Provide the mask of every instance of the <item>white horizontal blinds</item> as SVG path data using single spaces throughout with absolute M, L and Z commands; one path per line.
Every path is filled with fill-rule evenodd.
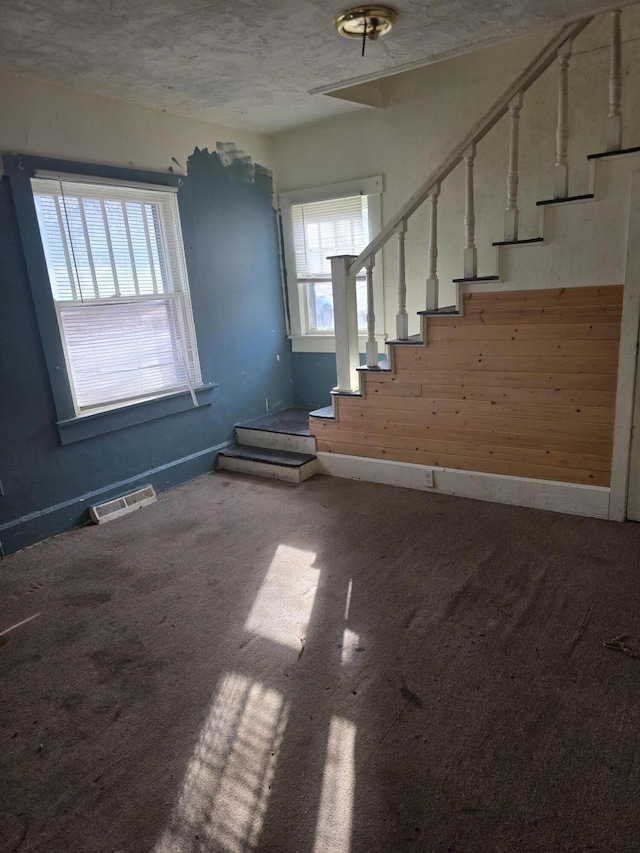
M 176 196 L 162 191 L 44 179 L 31 180 L 52 291 L 56 306 L 78 413 L 198 385 L 201 380 Z
M 53 295 L 56 300 L 103 298 L 146 295 L 180 290 L 180 280 L 174 277 L 170 279 L 165 268 L 161 219 L 173 220 L 171 214 L 176 202 L 173 194 L 136 189 L 67 182 L 45 179 L 32 179 L 32 185 L 51 281 Z M 166 250 L 172 256 L 178 249 L 167 240 Z
M 366 245 L 368 240 L 367 213 L 367 197 L 358 195 L 342 198 L 292 205 L 291 210 L 297 279 L 315 279 L 330 278 L 331 268 L 327 258 L 336 255 L 351 254 L 358 255 Z
M 76 397 L 81 409 L 101 407 L 108 403 L 122 402 L 182 388 L 187 384 L 184 359 L 178 348 L 180 339 L 175 335 L 172 299 L 156 299 L 137 302 L 87 303 L 81 306 L 58 303 L 58 312 L 64 335 L 67 357 L 73 377 Z

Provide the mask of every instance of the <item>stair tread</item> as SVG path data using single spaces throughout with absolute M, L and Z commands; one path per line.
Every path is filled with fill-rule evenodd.
M 490 275 L 488 276 L 483 276 L 465 277 L 453 279 L 453 283 L 469 283 L 474 282 L 495 281 L 499 281 L 499 276 L 495 275 Z
M 459 310 L 454 306 L 448 306 L 435 309 L 430 309 L 419 311 L 418 315 L 428 316 L 432 316 L 445 315 L 454 316 L 460 314 Z
M 386 340 L 388 345 L 400 346 L 417 345 L 423 345 L 423 340 L 419 334 L 409 336 L 406 340 L 398 339 Z
M 323 407 L 310 412 L 308 417 L 313 418 L 331 420 L 335 420 L 335 416 L 333 410 L 333 406 L 329 405 L 330 406 Z
M 300 407 L 293 407 L 281 411 L 265 415 L 247 422 L 235 424 L 237 428 L 248 429 L 302 436 L 309 436 L 308 421 L 308 409 Z
M 262 462 L 268 464 L 279 465 L 287 467 L 300 467 L 305 464 L 312 461 L 316 458 L 314 454 L 303 453 L 250 446 L 246 445 L 237 444 L 220 451 L 218 455 L 224 457 L 239 458 L 257 462 Z
M 571 196 L 564 198 L 557 198 L 541 200 L 536 202 L 536 206 L 541 206 L 565 203 L 568 202 L 594 199 L 594 194 L 592 193 L 580 195 Z
M 640 152 L 640 147 L 633 147 L 631 148 L 621 149 L 612 151 L 608 151 L 594 154 L 588 155 L 587 159 L 590 160 L 599 159 L 609 157 L 636 153 Z
M 377 367 L 369 367 L 365 365 L 360 366 L 357 370 L 360 371 L 365 372 L 369 371 L 374 373 L 379 372 L 389 372 L 390 368 L 389 363 L 387 359 L 381 359 L 379 362 Z
M 514 240 L 496 241 L 491 244 L 494 246 L 515 246 L 522 245 L 539 243 L 544 242 L 544 237 L 536 237 L 534 238 L 520 239 Z

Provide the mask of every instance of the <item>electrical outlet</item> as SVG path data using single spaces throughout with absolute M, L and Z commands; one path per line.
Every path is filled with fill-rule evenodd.
M 434 488 L 434 475 L 432 470 L 425 470 L 424 475 L 424 488 Z

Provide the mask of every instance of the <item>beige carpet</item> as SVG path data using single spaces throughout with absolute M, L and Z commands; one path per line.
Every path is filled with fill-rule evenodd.
M 0 637 L 0 850 L 4 853 L 189 853 L 249 851 L 280 853 L 369 853 L 373 851 L 588 851 L 619 853 L 640 850 L 640 660 L 634 657 L 640 628 L 640 525 L 622 525 L 316 476 L 300 486 L 218 473 L 162 495 L 157 504 L 103 526 L 78 529 L 0 562 L 1 631 L 35 616 Z M 602 643 L 629 634 L 610 649 Z

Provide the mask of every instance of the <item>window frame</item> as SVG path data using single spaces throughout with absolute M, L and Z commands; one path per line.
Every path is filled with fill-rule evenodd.
M 127 186 L 144 184 L 176 190 L 182 185 L 183 179 L 176 175 L 69 162 L 17 154 L 2 154 L 0 171 L 9 179 L 32 293 L 37 321 L 52 392 L 59 438 L 63 445 L 211 403 L 213 392 L 217 384 L 205 381 L 194 389 L 194 394 L 188 389 L 156 394 L 103 409 L 76 414 L 71 383 L 67 370 L 63 339 L 59 327 L 55 301 L 52 293 L 31 183 L 37 172 L 45 170 L 60 173 L 70 180 L 86 177 L 101 183 Z M 190 280 L 190 296 L 197 342 L 200 340 L 194 297 L 197 288 Z M 178 213 L 183 242 L 188 245 L 185 233 L 185 217 L 178 197 Z M 198 348 L 201 369 L 204 365 L 201 344 Z
M 383 189 L 383 176 L 374 177 L 279 193 L 279 207 L 282 219 L 282 234 L 286 273 L 286 291 L 289 307 L 290 337 L 293 352 L 335 352 L 335 333 L 322 330 L 309 329 L 307 298 L 302 292 L 309 282 L 299 282 L 296 269 L 291 210 L 292 205 L 363 195 L 367 196 L 368 210 L 369 240 L 381 230 L 381 196 Z M 374 299 L 378 340 L 383 343 L 387 337 L 384 319 L 384 288 L 382 259 L 379 253 L 373 275 Z M 367 331 L 359 330 L 360 349 L 364 351 Z

